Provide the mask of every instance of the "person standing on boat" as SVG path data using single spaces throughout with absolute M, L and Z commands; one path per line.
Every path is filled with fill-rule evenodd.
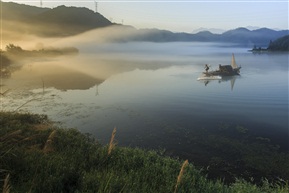
M 208 64 L 206 64 L 205 67 L 205 71 L 208 72 L 209 68 Z

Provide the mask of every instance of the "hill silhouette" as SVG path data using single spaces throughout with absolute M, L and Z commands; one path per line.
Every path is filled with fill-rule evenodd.
M 289 51 L 289 35 L 285 35 L 287 36 L 284 36 L 275 40 L 275 41 L 270 42 L 270 43 L 267 49 L 271 51 Z
M 119 34 L 122 34 L 119 32 L 128 32 L 128 35 L 124 36 L 114 37 L 113 41 L 123 42 L 132 41 L 166 42 L 183 41 L 218 42 L 226 42 L 239 44 L 243 46 L 252 47 L 255 45 L 259 47 L 266 47 L 271 41 L 289 34 L 289 30 L 279 30 L 279 31 L 266 28 L 251 30 L 242 27 L 227 31 L 221 34 L 215 34 L 208 31 L 201 31 L 195 34 L 189 33 L 175 33 L 167 30 L 151 29 L 137 29 L 131 26 L 125 26 L 118 24 L 112 23 L 106 18 L 100 14 L 86 8 L 60 6 L 52 9 L 35 7 L 22 4 L 1 2 L 2 6 L 2 10 L 3 28 L 7 29 L 11 31 L 16 31 L 20 33 L 31 34 L 44 37 L 59 37 L 75 35 L 90 30 L 114 25 L 118 25 Z M 16 23 L 14 25 L 10 24 L 14 22 Z
M 110 21 L 100 14 L 86 8 L 68 7 L 64 6 L 60 6 L 53 9 L 44 12 L 38 15 L 35 21 L 38 24 L 43 24 L 51 26 L 55 29 L 46 35 L 72 35 L 87 31 L 93 29 L 101 27 L 105 27 L 113 24 Z
M 39 14 L 49 10 L 49 8 L 40 8 L 38 7 L 21 4 L 19 4 L 11 2 L 1 2 L 2 10 L 2 16 L 1 14 L 2 19 L 7 20 L 18 20 L 23 21 L 31 19 L 35 16 Z
M 100 14 L 91 10 L 87 8 L 83 8 L 60 6 L 52 9 L 48 8 L 42 8 L 9 2 L 10 3 L 1 2 L 2 6 L 2 19 L 5 21 L 22 23 L 17 26 L 18 30 L 30 34 L 35 34 L 39 36 L 46 36 L 50 37 L 55 36 L 68 36 L 77 34 L 93 29 L 113 25 L 110 21 Z M 6 27 L 9 28 L 10 26 Z
M 263 46 L 267 47 L 270 41 L 277 39 L 285 35 L 288 35 L 289 31 L 287 30 L 282 30 L 278 31 L 266 28 L 262 28 L 257 30 L 250 30 L 246 28 L 238 28 L 231 30 L 227 31 L 221 34 L 214 34 L 208 31 L 202 31 L 195 34 L 185 33 L 174 33 L 170 31 L 165 30 L 151 29 L 140 29 L 138 34 L 130 39 L 128 40 L 137 41 L 143 41 L 162 42 L 185 41 L 213 42 L 220 42 L 235 43 L 244 46 L 252 47 L 254 45 Z
M 288 34 L 288 30 L 282 30 L 278 31 L 266 28 L 262 28 L 254 30 L 249 30 L 246 28 L 238 28 L 236 29 L 227 31 L 220 35 L 220 41 L 238 43 L 243 42 L 243 44 L 252 45 L 265 46 L 267 46 L 270 41 L 278 38 Z

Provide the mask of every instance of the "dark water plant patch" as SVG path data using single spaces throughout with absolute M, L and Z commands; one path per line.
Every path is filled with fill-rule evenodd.
M 235 182 L 237 178 L 243 178 L 249 181 L 253 180 L 257 184 L 261 184 L 264 179 L 277 183 L 282 179 L 289 182 L 289 154 L 288 150 L 281 142 L 285 141 L 287 136 L 274 136 L 274 138 L 262 133 L 256 131 L 250 125 L 246 126 L 238 124 L 220 122 L 219 124 L 211 128 L 186 128 L 175 125 L 166 126 L 163 130 L 157 131 L 162 133 L 157 135 L 162 137 L 156 138 L 151 136 L 142 140 L 146 143 L 140 145 L 151 148 L 160 148 L 167 147 L 164 151 L 166 155 L 183 159 L 187 159 L 197 167 L 203 169 L 203 173 L 207 175 L 209 179 L 221 179 L 228 184 Z M 158 146 L 153 146 L 157 142 Z M 143 136 L 149 136 L 144 133 Z M 280 139 L 278 142 L 276 138 Z

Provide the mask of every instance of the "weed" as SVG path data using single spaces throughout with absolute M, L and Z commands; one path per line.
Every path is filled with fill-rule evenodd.
M 114 140 L 116 132 L 116 128 L 114 128 L 114 129 L 111 136 L 110 142 L 108 148 L 108 155 L 110 155 L 115 146 L 116 145 Z
M 55 138 L 56 134 L 56 130 L 53 130 L 48 137 L 48 138 L 44 146 L 43 151 L 45 153 L 47 153 L 53 151 L 52 142 L 53 144 L 53 139 Z
M 3 190 L 2 192 L 5 193 L 9 193 L 10 191 L 9 178 L 10 180 L 10 174 L 7 174 L 7 175 L 4 181 Z
M 184 173 L 184 171 L 186 167 L 188 164 L 188 160 L 185 160 L 182 166 L 178 176 L 177 178 L 177 182 L 175 186 L 175 190 L 174 193 L 178 192 L 177 191 L 178 185 L 181 183 L 182 177 Z

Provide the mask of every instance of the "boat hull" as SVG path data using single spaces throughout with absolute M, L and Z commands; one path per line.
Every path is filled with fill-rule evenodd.
M 204 77 L 200 77 L 196 80 L 220 80 L 223 78 L 220 76 L 202 76 Z

